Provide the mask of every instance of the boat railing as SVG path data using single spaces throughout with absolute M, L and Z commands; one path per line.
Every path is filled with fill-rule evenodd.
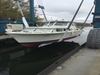
M 54 28 L 53 28 L 57 22 L 57 21 L 52 25 L 52 29 L 49 31 L 52 32 Z
M 46 25 L 49 26 L 51 21 L 48 21 L 50 22 Z
M 57 29 L 61 29 L 61 27 L 54 27 L 53 30 L 52 29 L 52 27 L 39 27 L 37 28 L 31 28 L 22 30 L 21 32 L 27 32 L 25 33 L 31 32 L 35 32 L 33 33 L 37 32 L 44 33 L 48 33 L 49 32 L 50 34 L 51 29 L 53 33 L 54 32 L 59 32 L 61 31 Z M 62 28 L 65 29 L 65 27 Z
M 36 27 L 33 32 L 36 32 L 37 29 L 40 29 L 42 31 L 46 33 L 48 31 L 45 31 L 42 27 L 42 30 L 40 27 Z
M 11 29 L 13 30 L 13 32 L 20 32 L 21 31 L 21 32 L 43 32 L 44 33 L 45 32 L 45 33 L 48 33 L 48 32 L 61 32 L 61 31 L 65 31 L 68 28 L 68 24 L 65 25 L 65 24 L 62 23 L 62 24 L 59 24 L 60 23 L 54 22 L 54 23 L 52 23 L 52 25 L 49 26 L 37 26 L 37 27 L 29 27 L 19 30 L 20 28 L 19 26 L 17 27 L 14 25 L 15 27 L 14 28 L 16 28 L 16 30 Z M 76 28 L 76 25 L 73 23 L 72 26 L 70 27 L 70 30 L 76 30 L 77 28 Z M 18 30 L 19 30 L 19 31 Z
M 31 27 L 23 29 L 22 33 L 23 32 L 33 32 L 36 33 L 34 32 L 46 33 L 57 32 L 61 32 L 66 31 L 66 30 L 68 27 L 68 25 L 64 26 L 63 25 L 59 26 L 55 25 L 56 23 L 56 22 L 52 24 L 54 25 L 47 27 L 49 26 L 37 27 Z M 73 24 L 70 28 L 70 30 L 76 30 L 77 29 Z
M 50 22 L 46 25 L 48 26 L 43 27 L 45 26 L 41 27 L 36 27 L 34 30 L 35 33 L 37 29 L 41 29 L 43 32 L 47 32 L 48 30 L 49 29 L 44 27 L 49 27 L 50 23 Z M 49 32 L 50 32 L 54 31 L 52 30 L 56 28 L 53 28 L 57 22 L 54 22 L 51 29 L 50 27 L 49 30 L 50 28 Z M 46 29 L 47 29 L 47 30 L 46 31 Z

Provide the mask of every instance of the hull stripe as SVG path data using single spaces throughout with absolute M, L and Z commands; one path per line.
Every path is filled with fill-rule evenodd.
M 46 41 L 36 42 L 20 42 L 21 45 L 25 47 L 35 47 L 41 44 L 44 44 L 52 42 L 57 42 L 59 39 L 55 40 Z M 72 36 L 74 37 L 64 38 L 63 41 L 66 40 L 71 39 L 76 37 L 77 36 Z

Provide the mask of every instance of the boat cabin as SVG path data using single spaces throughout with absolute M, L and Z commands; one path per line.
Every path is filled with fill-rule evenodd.
M 51 22 L 49 22 L 44 24 L 43 26 L 39 27 L 28 27 L 22 30 L 22 32 L 30 32 L 34 33 L 32 32 L 37 33 L 46 33 L 57 32 L 55 33 L 61 32 L 65 32 L 68 27 L 70 23 L 71 22 L 59 21 L 53 22 L 55 21 Z M 70 30 L 76 30 L 77 28 L 76 27 L 76 23 L 72 23 L 71 28 L 70 26 Z

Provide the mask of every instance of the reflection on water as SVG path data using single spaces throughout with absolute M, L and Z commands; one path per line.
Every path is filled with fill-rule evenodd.
M 27 53 L 26 50 L 27 52 L 27 49 L 23 47 L 17 42 L 12 38 L 8 38 L 0 40 L 0 75 L 9 75 L 9 70 L 10 66 L 11 66 L 15 63 L 19 61 L 19 56 L 20 58 Z M 5 35 L 5 37 L 6 37 L 6 36 Z M 16 58 L 16 59 L 15 60 L 15 58 Z M 25 52 L 26 52 L 26 53 L 25 53 Z
M 68 40 L 69 41 L 73 41 L 79 43 L 81 45 L 86 42 L 87 38 L 87 36 L 89 32 L 93 27 L 85 27 L 83 30 L 83 34 L 82 32 L 81 36 Z
M 57 61 L 56 64 L 55 61 L 56 61 L 71 51 L 76 48 L 80 46 L 79 45 L 78 43 L 70 42 L 61 42 L 59 43 L 55 43 L 40 47 L 35 49 L 29 53 L 24 56 L 23 57 L 20 62 L 15 64 L 12 66 L 11 67 L 9 71 L 10 75 L 36 75 L 49 66 L 54 63 L 55 63 L 55 65 L 57 65 Z
M 31 72 L 27 74 L 28 73 L 24 74 L 24 75 L 31 75 L 32 70 L 33 72 L 36 71 L 36 70 L 33 71 L 34 68 L 37 69 L 37 68 L 41 70 L 40 71 L 44 68 L 45 68 L 55 61 L 56 60 L 62 57 L 62 56 L 59 55 L 63 55 L 62 54 L 59 50 L 57 53 L 56 49 L 53 50 L 53 48 L 51 52 L 50 50 L 52 49 L 49 48 L 48 52 L 46 48 L 45 49 L 43 52 L 40 48 L 38 51 L 40 52 L 34 51 L 36 52 L 35 54 L 33 50 L 32 52 L 33 49 L 29 49 L 21 48 L 21 47 L 16 49 L 12 48 L 14 49 L 11 51 L 0 54 L 0 75 L 10 75 L 9 72 L 9 71 L 13 70 L 13 71 L 17 69 L 17 71 L 20 67 L 20 70 L 23 69 L 21 72 L 25 71 L 29 72 L 29 71 Z M 91 28 L 92 27 L 87 27 L 89 28 L 85 28 L 84 31 L 81 36 L 70 40 L 68 41 L 73 41 L 77 42 L 81 45 L 82 43 L 86 42 L 86 40 L 88 33 Z M 42 61 L 40 63 L 36 62 L 33 61 L 35 60 L 36 61 L 40 61 L 40 60 Z M 42 60 L 46 61 L 45 62 L 45 63 L 49 63 L 47 64 L 43 64 L 44 62 Z M 13 73 L 11 73 L 11 75 L 16 75 Z M 37 66 L 33 64 L 36 63 L 37 65 L 39 66 Z M 18 75 L 23 75 L 23 74 L 15 74 Z M 38 65 L 42 65 L 42 67 L 38 67 L 40 66 Z M 59 46 L 59 49 L 60 50 L 63 50 L 61 49 L 60 48 Z M 50 58 L 53 58 L 51 62 L 51 59 Z M 55 56 L 57 56 L 58 55 L 60 56 L 58 57 Z M 49 59 L 48 61 L 45 59 Z M 28 52 L 32 51 L 31 53 Z M 30 68 L 30 70 L 29 69 L 26 68 Z M 9 47 L 8 49 L 10 50 Z M 38 58 L 41 57 L 43 58 Z M 56 57 L 55 59 L 54 57 Z M 9 69 L 10 68 L 12 69 Z
M 58 43 L 53 43 L 52 45 L 48 45 L 35 49 L 24 56 L 23 57 L 19 62 L 17 61 L 10 67 L 10 71 L 9 68 L 3 69 L 5 70 L 1 72 L 1 75 L 9 75 L 10 72 L 10 75 L 36 75 L 44 69 L 46 68 L 57 60 L 59 59 L 72 50 L 80 46 L 79 45 L 78 43 L 70 42 L 62 42 Z
M 4 69 L 6 70 L 0 72 L 0 75 L 9 75 L 9 68 Z
M 28 50 L 30 49 L 25 48 L 21 47 L 23 48 L 13 49 L 13 51 L 11 51 L 3 53 L 0 54 L 0 75 L 11 75 L 9 73 L 10 67 L 16 63 L 17 63 L 22 59 L 23 55 L 27 54 L 33 49 Z

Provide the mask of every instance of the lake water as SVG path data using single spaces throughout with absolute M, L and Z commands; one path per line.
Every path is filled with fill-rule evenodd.
M 73 41 L 79 43 L 81 45 L 87 41 L 87 37 L 90 30 L 94 28 L 92 27 L 87 27 L 83 29 L 83 34 L 82 32 L 81 36 L 74 38 L 70 40 L 67 41 Z

